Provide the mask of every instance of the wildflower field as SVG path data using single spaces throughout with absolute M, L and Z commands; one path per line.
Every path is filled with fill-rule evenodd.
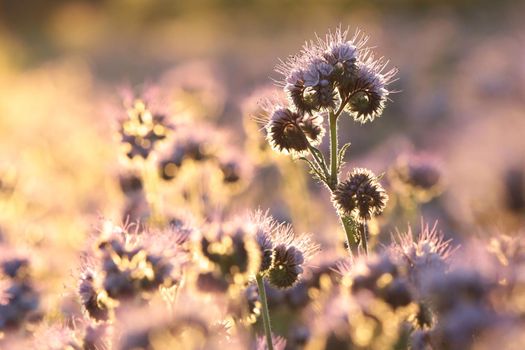
M 421 350 L 520 350 L 525 348 L 525 48 L 524 2 L 507 0 L 349 1 L 208 0 L 180 2 L 135 0 L 59 1 L 0 1 L 0 349 L 103 350 L 225 349 L 284 350 L 406 349 Z

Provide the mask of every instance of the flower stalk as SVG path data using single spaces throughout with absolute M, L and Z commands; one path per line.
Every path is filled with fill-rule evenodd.
M 267 345 L 267 350 L 273 350 L 273 344 L 270 317 L 267 299 L 263 278 L 263 275 L 259 273 L 256 275 L 256 279 L 260 298 L 261 304 L 261 311 L 263 320 L 263 324 Z

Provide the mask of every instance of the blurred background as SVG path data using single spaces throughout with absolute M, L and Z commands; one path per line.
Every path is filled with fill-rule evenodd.
M 279 59 L 296 53 L 305 41 L 339 26 L 360 29 L 371 36 L 369 43 L 399 69 L 398 80 L 390 87 L 397 91 L 380 119 L 362 126 L 346 118 L 341 124 L 341 138 L 353 142 L 347 157 L 348 167 L 369 167 L 378 174 L 386 172 L 385 181 L 391 193 L 391 207 L 405 203 L 407 199 L 397 199 L 390 168 L 417 154 L 439 168 L 440 189 L 396 220 L 379 225 L 386 235 L 397 227 L 404 229 L 409 222 L 418 226 L 422 216 L 430 224 L 439 218 L 440 226 L 450 236 L 473 235 L 495 230 L 511 233 L 522 226 L 525 213 L 525 24 L 522 18 L 525 8 L 523 1 L 427 0 L 375 1 L 167 1 L 128 0 L 96 1 L 52 1 L 4 0 L 0 2 L 0 192 L 4 199 L 0 203 L 0 238 L 19 247 L 51 248 L 59 254 L 45 257 L 41 273 L 49 275 L 49 289 L 61 291 L 70 266 L 64 266 L 69 256 L 74 256 L 100 216 L 119 218 L 125 198 L 119 191 L 116 179 L 118 154 L 113 111 L 122 86 L 162 85 L 184 92 L 184 105 L 175 97 L 170 103 L 175 110 L 174 118 L 189 113 L 230 132 L 228 142 L 241 147 L 254 131 L 246 127 L 248 101 L 256 99 L 259 90 L 280 77 L 273 70 Z M 269 208 L 277 217 L 292 221 L 302 230 L 328 233 L 338 225 L 325 189 L 306 178 L 306 192 L 285 192 L 289 182 L 266 169 L 253 171 L 256 180 L 238 198 L 238 206 Z M 309 216 L 298 217 L 293 211 L 310 197 Z

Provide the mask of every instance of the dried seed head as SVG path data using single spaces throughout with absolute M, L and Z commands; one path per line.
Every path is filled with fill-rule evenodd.
M 355 168 L 349 175 L 347 180 L 339 183 L 333 195 L 333 200 L 339 210 L 347 215 L 354 215 L 363 220 L 369 220 L 372 216 L 379 215 L 385 207 L 388 197 L 385 191 L 378 181 L 375 175 L 370 170 L 359 168 Z

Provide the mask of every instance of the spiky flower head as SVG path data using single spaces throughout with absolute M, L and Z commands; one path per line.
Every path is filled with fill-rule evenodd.
M 319 115 L 304 115 L 284 107 L 278 107 L 271 110 L 269 119 L 265 125 L 268 141 L 274 150 L 285 153 L 300 154 L 308 150 L 309 145 L 316 145 L 320 143 L 325 131 L 322 123 L 324 119 Z
M 148 299 L 150 295 L 161 287 L 172 287 L 179 283 L 182 267 L 186 260 L 186 253 L 182 247 L 188 233 L 173 227 L 160 231 L 152 231 L 137 225 L 135 231 L 130 231 L 131 226 L 118 226 L 106 221 L 92 249 L 84 254 L 78 290 L 82 304 L 90 317 L 96 320 L 104 320 L 109 318 L 118 301 L 126 300 L 131 298 Z
M 410 226 L 406 233 L 399 233 L 393 239 L 391 250 L 394 256 L 408 267 L 411 278 L 416 285 L 418 283 L 423 274 L 432 272 L 445 271 L 447 266 L 447 262 L 454 251 L 451 245 L 451 240 L 445 239 L 443 233 L 437 229 L 437 222 L 431 227 L 427 224 L 422 223 L 420 232 L 415 238 Z
M 268 272 L 268 281 L 274 286 L 281 288 L 288 288 L 294 285 L 298 280 L 300 275 L 303 271 L 304 256 L 300 250 L 293 246 L 287 247 L 283 243 L 274 248 L 272 256 L 272 264 Z
M 256 238 L 262 259 L 260 271 L 267 277 L 269 283 L 273 286 L 280 288 L 288 288 L 293 286 L 298 280 L 303 271 L 305 265 L 318 250 L 318 246 L 312 240 L 310 236 L 305 234 L 297 235 L 293 232 L 291 225 L 278 222 L 270 216 L 267 212 L 258 211 L 252 215 L 251 220 L 257 228 Z
M 357 33 L 352 40 L 347 40 L 348 31 L 342 31 L 339 27 L 334 33 L 330 32 L 324 39 L 317 37 L 316 41 L 307 42 L 298 55 L 290 57 L 287 61 L 283 61 L 276 67 L 276 71 L 284 76 L 282 84 L 291 102 L 301 114 L 317 111 L 328 108 L 335 108 L 337 99 L 336 88 L 347 81 L 354 70 L 357 58 L 358 50 L 365 42 Z
M 385 72 L 388 62 L 382 58 L 376 59 L 371 51 L 367 49 L 361 56 L 358 62 L 353 81 L 344 88 L 346 90 L 344 94 L 348 97 L 348 103 L 346 109 L 355 121 L 362 123 L 373 120 L 377 117 L 381 116 L 389 95 L 388 85 L 393 81 L 397 73 L 397 69 L 390 69 Z
M 330 32 L 323 38 L 317 37 L 317 41 L 311 41 L 306 43 L 299 54 L 279 64 L 275 70 L 285 77 L 281 83 L 291 103 L 299 114 L 308 114 L 325 109 L 334 109 L 346 106 L 345 110 L 357 121 L 363 123 L 373 120 L 381 115 L 390 92 L 388 86 L 394 79 L 398 69 L 387 69 L 388 62 L 383 58 L 376 58 L 371 49 L 364 46 L 369 39 L 358 30 L 352 38 L 348 40 L 348 30 L 338 28 L 334 32 Z
M 96 321 L 107 320 L 110 316 L 114 305 L 108 297 L 106 292 L 101 288 L 95 285 L 97 279 L 94 275 L 95 271 L 85 271 L 80 276 L 78 291 L 81 304 L 89 316 Z
M 381 214 L 385 207 L 388 197 L 385 191 L 374 174 L 370 170 L 361 168 L 355 168 L 348 176 L 347 180 L 340 182 L 334 191 L 332 199 L 339 210 L 346 215 L 353 215 L 362 220 L 368 220 L 373 216 Z

